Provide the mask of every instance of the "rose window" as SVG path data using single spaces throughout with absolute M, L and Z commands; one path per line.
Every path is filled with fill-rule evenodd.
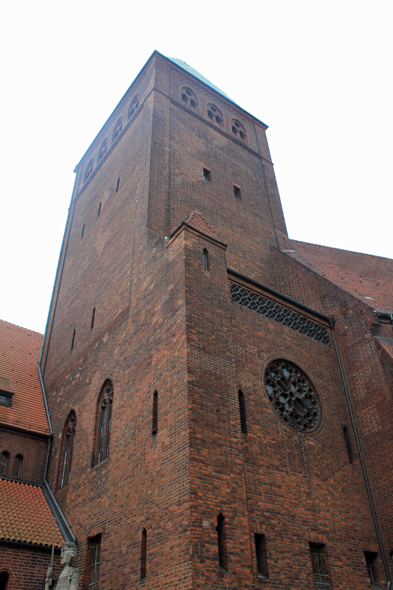
M 321 412 L 315 390 L 309 379 L 301 369 L 291 362 L 281 359 L 271 362 L 267 368 L 265 375 L 265 386 L 269 399 L 280 418 L 295 429 L 301 432 L 310 432 L 316 429 L 320 421 Z

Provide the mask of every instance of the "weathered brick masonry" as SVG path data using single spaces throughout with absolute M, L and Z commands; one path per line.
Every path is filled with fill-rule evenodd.
M 328 318 L 336 319 L 334 328 L 355 415 L 387 561 L 393 544 L 391 520 L 391 358 L 374 335 L 375 316 L 367 305 L 311 268 L 312 263 L 281 251 L 291 250 L 266 138 L 266 126 L 184 68 L 155 52 L 91 145 L 78 167 L 45 340 L 42 367 L 54 434 L 48 479 L 78 541 L 81 587 L 88 587 L 88 542 L 100 535 L 99 589 L 110 590 L 137 588 L 250 589 L 261 588 L 304 590 L 321 581 L 310 560 L 310 542 L 326 555 L 326 584 L 342 590 L 371 588 L 364 552 L 375 554 L 374 581 L 386 588 L 386 577 Z M 265 370 L 273 359 L 288 359 L 307 375 L 317 393 L 323 419 L 312 433 L 297 431 L 277 416 L 265 389 Z M 231 299 L 230 280 L 328 331 L 328 344 Z M 109 457 L 98 461 L 102 409 L 100 393 L 107 379 L 114 383 Z M 62 486 L 66 421 L 72 410 L 76 417 L 69 482 Z M 257 563 L 255 535 L 265 536 L 264 574 Z M 247 432 L 242 432 L 239 409 L 239 390 L 244 398 Z M 344 425 L 354 455 L 351 464 L 343 431 Z

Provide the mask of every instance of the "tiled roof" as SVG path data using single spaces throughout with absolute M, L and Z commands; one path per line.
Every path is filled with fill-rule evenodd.
M 39 433 L 51 434 L 50 432 L 38 370 L 38 364 L 42 341 L 42 335 L 7 322 L 0 320 L 0 375 L 4 382 L 10 382 L 14 391 L 10 408 L 0 405 L 0 423 L 7 424 Z
M 393 358 L 393 339 L 388 338 L 384 337 L 376 337 L 376 339 L 379 343 L 392 358 Z
M 217 241 L 222 242 L 222 241 L 214 231 L 207 223 L 202 216 L 197 210 L 194 210 L 186 220 L 185 223 L 190 226 L 207 236 Z
M 386 258 L 343 250 L 291 240 L 291 244 L 296 253 L 290 255 L 304 263 L 326 278 L 373 308 L 382 311 L 393 311 L 393 260 Z
M 44 497 L 41 487 L 8 480 L 0 478 L 0 539 L 16 541 L 34 544 L 51 546 L 53 541 L 54 517 Z M 63 544 L 64 540 L 59 529 L 56 524 L 55 545 L 59 547 Z

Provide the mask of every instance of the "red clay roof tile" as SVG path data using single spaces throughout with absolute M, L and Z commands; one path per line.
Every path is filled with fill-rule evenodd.
M 38 370 L 38 364 L 42 341 L 42 335 L 7 322 L 0 320 L 0 376 L 10 381 L 15 393 L 12 397 L 10 408 L 0 405 L 0 423 L 7 424 L 39 433 L 50 434 L 50 432 Z
M 44 497 L 41 487 L 8 480 L 0 478 L 0 539 L 16 541 L 34 544 L 51 546 L 53 541 L 54 517 Z M 64 540 L 56 523 L 55 545 L 59 547 L 63 544 Z

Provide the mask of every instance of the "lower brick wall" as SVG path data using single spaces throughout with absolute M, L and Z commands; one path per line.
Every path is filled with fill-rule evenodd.
M 43 550 L 40 548 L 28 548 L 23 546 L 11 545 L 0 545 L 0 572 L 6 571 L 9 575 L 7 590 L 43 590 L 44 586 L 45 575 L 51 560 L 51 554 L 50 550 Z M 60 569 L 60 555 L 55 553 L 54 564 L 55 573 L 59 573 Z

